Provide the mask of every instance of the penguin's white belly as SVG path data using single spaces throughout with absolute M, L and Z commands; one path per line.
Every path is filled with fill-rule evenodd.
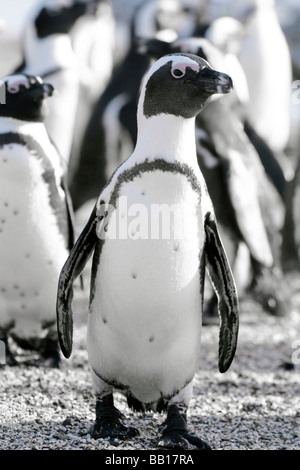
M 46 323 L 55 321 L 55 309 L 57 282 L 60 270 L 67 256 L 66 243 L 58 227 L 56 217 L 50 205 L 49 188 L 42 176 L 43 172 L 42 162 L 37 157 L 32 155 L 26 147 L 18 144 L 10 144 L 0 149 L 0 257 L 1 261 L 0 278 L 0 291 L 2 308 L 0 314 L 0 328 L 14 322 L 14 331 L 16 335 L 25 338 L 39 337 L 41 330 L 41 326 Z
M 186 176 L 178 173 L 156 171 L 148 173 L 143 173 L 131 182 L 122 184 L 116 204 L 117 209 L 110 220 L 106 234 L 109 238 L 104 241 L 95 280 L 95 287 L 90 309 L 88 324 L 88 347 L 91 366 L 98 375 L 109 382 L 121 384 L 128 388 L 135 397 L 145 403 L 153 402 L 164 396 L 173 395 L 192 379 L 198 367 L 200 350 L 201 314 L 200 262 L 203 245 L 203 225 L 198 193 L 192 187 Z M 160 223 L 157 217 L 160 208 Z

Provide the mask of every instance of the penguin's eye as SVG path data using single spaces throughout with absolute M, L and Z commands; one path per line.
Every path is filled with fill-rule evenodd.
M 8 89 L 9 93 L 14 94 L 18 93 L 19 92 L 19 88 L 21 87 L 18 86 L 10 86 Z
M 183 70 L 179 68 L 175 68 L 171 70 L 171 73 L 174 78 L 179 79 L 177 78 L 182 78 L 185 74 L 185 70 Z

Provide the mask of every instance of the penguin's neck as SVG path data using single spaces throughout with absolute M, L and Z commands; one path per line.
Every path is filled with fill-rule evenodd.
M 136 146 L 132 156 L 136 163 L 140 163 L 146 159 L 151 160 L 162 158 L 171 163 L 176 162 L 189 164 L 191 166 L 198 167 L 197 161 L 195 137 L 195 118 L 186 119 L 179 116 L 163 114 L 158 115 L 147 118 L 141 114 L 138 118 L 138 134 Z
M 70 37 L 65 34 L 54 34 L 40 40 L 36 35 L 33 27 L 32 29 L 26 33 L 24 48 L 26 65 L 25 64 L 26 72 L 35 74 L 43 75 L 56 68 L 64 68 L 74 67 L 76 64 L 76 58 L 71 43 Z

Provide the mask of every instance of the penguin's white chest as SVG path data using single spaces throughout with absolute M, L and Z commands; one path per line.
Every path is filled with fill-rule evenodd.
M 121 184 L 117 194 L 111 201 L 116 210 L 111 212 L 109 223 L 104 222 L 103 240 L 93 287 L 88 324 L 88 347 L 91 366 L 100 377 L 129 387 L 134 396 L 144 402 L 157 401 L 161 395 L 165 396 L 173 394 L 191 380 L 198 366 L 200 347 L 201 313 L 200 261 L 202 254 L 204 236 L 200 201 L 201 197 L 186 174 L 156 170 L 139 174 L 131 180 Z
M 0 291 L 2 306 L 0 317 L 1 326 L 14 323 L 15 333 L 21 337 L 34 337 L 40 334 L 41 325 L 46 322 L 55 321 L 55 303 L 58 274 L 67 255 L 66 243 L 58 228 L 56 217 L 50 203 L 50 191 L 43 175 L 45 170 L 40 159 L 32 154 L 26 146 L 13 143 L 4 146 L 0 151 L 0 257 L 1 261 L 0 278 Z

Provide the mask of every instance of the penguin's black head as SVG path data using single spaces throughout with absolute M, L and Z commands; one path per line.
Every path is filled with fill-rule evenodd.
M 213 94 L 222 94 L 229 93 L 232 88 L 232 79 L 226 74 L 212 69 L 208 62 L 198 56 L 191 54 L 177 53 L 164 56 L 157 61 L 149 71 L 145 80 L 145 90 L 143 108 L 144 115 L 148 118 L 155 115 L 164 114 L 170 114 L 187 118 L 195 117 L 208 103 Z
M 5 100 L 0 106 L 0 116 L 4 116 L 26 121 L 37 122 L 42 122 L 45 117 L 44 99 L 52 95 L 54 90 L 53 85 L 46 83 L 44 83 L 40 77 L 23 74 L 16 74 L 14 75 L 9 75 L 2 80 L 2 86 L 5 87 Z
M 44 7 L 40 10 L 38 15 L 35 20 L 35 25 L 37 36 L 41 39 L 54 34 L 68 34 L 77 20 L 82 16 L 86 14 L 96 14 L 100 0 L 56 0 L 51 2 L 46 2 Z

